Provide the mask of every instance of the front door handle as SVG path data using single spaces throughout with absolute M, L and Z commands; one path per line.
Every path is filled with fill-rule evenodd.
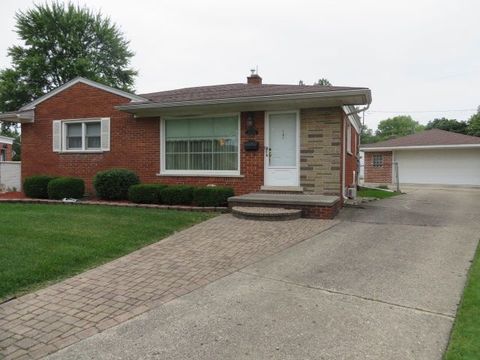
M 267 147 L 266 155 L 268 158 L 268 164 L 270 165 L 272 153 L 272 149 L 269 147 Z

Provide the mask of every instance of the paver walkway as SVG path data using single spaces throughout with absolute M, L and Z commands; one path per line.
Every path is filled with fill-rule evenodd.
M 46 288 L 0 305 L 0 356 L 8 359 L 39 358 L 120 323 L 233 272 L 321 232 L 334 225 L 336 221 L 304 219 L 280 222 L 264 222 L 238 219 L 228 215 L 221 215 L 111 262 Z

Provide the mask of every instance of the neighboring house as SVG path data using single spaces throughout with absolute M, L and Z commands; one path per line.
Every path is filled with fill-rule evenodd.
M 0 136 L 0 192 L 6 191 L 19 190 L 21 189 L 21 163 L 16 161 L 12 161 L 13 152 L 12 147 L 15 138 Z
M 437 129 L 433 129 L 410 135 L 380 142 L 361 146 L 361 151 L 365 153 L 364 179 L 365 183 L 376 184 L 393 184 L 395 180 L 394 162 L 398 164 L 399 184 L 426 184 L 480 186 L 480 137 L 469 136 Z
M 13 156 L 12 151 L 12 147 L 14 139 L 14 138 L 3 136 L 0 135 L 0 161 L 11 161 Z
M 84 178 L 88 191 L 92 191 L 92 179 L 97 171 L 115 167 L 134 169 L 144 183 L 181 183 L 199 185 L 213 184 L 231 186 L 237 194 L 255 192 L 262 189 L 303 192 L 307 194 L 327 194 L 340 196 L 342 202 L 347 188 L 355 185 L 360 122 L 356 105 L 367 105 L 372 101 L 369 88 L 351 87 L 262 84 L 262 78 L 254 73 L 243 83 L 197 87 L 137 95 L 128 93 L 82 78 L 77 78 L 24 106 L 16 112 L 0 114 L 0 119 L 22 123 L 22 173 L 24 177 L 36 174 L 68 175 Z

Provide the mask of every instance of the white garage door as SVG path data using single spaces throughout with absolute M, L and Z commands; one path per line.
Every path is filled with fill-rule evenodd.
M 423 184 L 440 184 L 463 185 L 480 185 L 480 149 L 446 149 L 441 150 L 407 150 L 395 151 L 394 156 L 399 165 L 399 173 L 400 183 Z

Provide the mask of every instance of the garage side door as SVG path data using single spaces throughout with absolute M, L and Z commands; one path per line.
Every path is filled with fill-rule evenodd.
M 480 185 L 480 149 L 449 149 L 447 150 L 404 150 L 395 152 L 395 160 L 399 165 L 399 169 L 400 183 L 425 184 L 475 185 Z

